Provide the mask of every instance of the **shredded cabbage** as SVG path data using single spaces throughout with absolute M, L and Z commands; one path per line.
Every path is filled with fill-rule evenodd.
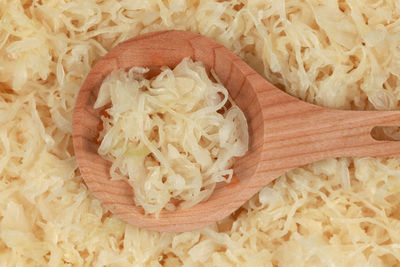
M 128 71 L 120 70 L 114 71 L 103 80 L 94 108 L 100 108 L 112 104 L 105 110 L 108 116 L 102 116 L 103 129 L 100 133 L 101 143 L 98 150 L 100 155 L 113 162 L 110 171 L 111 179 L 128 179 L 134 191 L 136 204 L 143 207 L 145 212 L 158 215 L 163 208 L 173 210 L 178 206 L 188 208 L 208 198 L 218 182 L 230 182 L 233 172 L 231 168 L 234 158 L 244 155 L 248 148 L 248 131 L 246 119 L 242 111 L 229 97 L 228 91 L 220 84 L 211 81 L 201 63 L 186 58 L 172 70 L 163 66 L 160 74 L 150 80 L 143 78 L 149 69 L 134 67 Z
M 158 30 L 173 29 L 190 30 L 210 37 L 240 56 L 258 72 L 290 94 L 312 103 L 343 109 L 400 109 L 400 0 L 324 0 L 237 0 L 227 1 L 205 0 L 143 0 L 71 1 L 7 0 L 0 3 L 0 266 L 296 266 L 398 266 L 400 261 L 400 158 L 379 158 L 329 159 L 293 170 L 266 187 L 232 215 L 222 221 L 198 231 L 175 234 L 158 233 L 137 228 L 126 224 L 108 212 L 87 189 L 78 170 L 71 144 L 71 119 L 76 95 L 86 75 L 97 60 L 118 43 L 139 34 Z

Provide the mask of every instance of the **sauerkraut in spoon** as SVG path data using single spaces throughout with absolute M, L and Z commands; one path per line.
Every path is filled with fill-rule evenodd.
M 141 35 L 119 44 L 96 63 L 87 76 L 76 100 L 73 122 L 73 136 L 75 153 L 82 176 L 90 189 L 110 211 L 129 223 L 152 230 L 178 232 L 197 229 L 222 219 L 232 213 L 266 185 L 289 170 L 316 161 L 333 157 L 400 155 L 400 142 L 378 141 L 371 137 L 371 131 L 375 126 L 400 125 L 400 111 L 350 111 L 329 109 L 306 103 L 283 92 L 265 80 L 238 57 L 221 45 L 203 36 L 194 33 L 181 31 L 164 31 Z M 216 84 L 216 93 L 205 95 L 205 99 L 198 102 L 185 93 L 191 88 L 197 99 L 201 89 L 186 81 L 177 82 L 174 71 L 167 71 L 157 79 L 150 81 L 147 90 L 145 79 L 140 78 L 141 69 L 135 68 L 125 75 L 126 79 L 136 78 L 138 83 L 136 92 L 128 93 L 123 90 L 113 90 L 103 88 L 97 106 L 101 106 L 114 99 L 121 101 L 116 112 L 108 111 L 119 121 L 127 120 L 128 109 L 137 108 L 131 117 L 139 123 L 128 125 L 130 130 L 123 132 L 120 125 L 107 130 L 122 138 L 110 138 L 104 135 L 104 141 L 113 153 L 101 152 L 116 158 L 125 153 L 141 158 L 147 172 L 158 177 L 138 182 L 142 192 L 152 192 L 150 205 L 157 215 L 157 208 L 167 203 L 166 208 L 160 211 L 158 218 L 145 213 L 142 207 L 135 203 L 131 188 L 125 180 L 110 180 L 110 168 L 120 178 L 124 176 L 123 170 L 117 169 L 98 154 L 99 146 L 95 140 L 98 135 L 96 128 L 102 121 L 99 109 L 94 109 L 100 86 L 106 76 L 116 70 L 140 66 L 156 69 L 163 66 L 176 67 L 186 56 L 203 63 L 208 70 L 213 70 L 228 90 L 229 94 L 246 116 L 249 137 L 248 152 L 236 160 L 233 166 L 234 172 L 230 183 L 220 183 L 209 196 L 213 182 L 230 180 L 229 173 L 219 169 L 219 161 L 230 162 L 220 154 L 213 159 L 215 151 L 207 149 L 218 140 L 220 148 L 227 144 L 226 155 L 239 155 L 244 152 L 240 143 L 244 140 L 237 130 L 243 127 L 237 108 L 226 106 L 220 102 L 229 99 Z M 185 100 L 178 101 L 177 92 L 168 91 L 167 81 L 186 85 L 178 90 Z M 200 176 L 190 169 L 194 165 L 211 176 L 202 176 L 202 187 L 190 179 Z M 164 202 L 157 203 L 155 194 L 171 187 L 178 191 L 170 192 L 171 197 L 162 196 Z M 184 128 L 166 127 L 166 115 L 185 124 Z M 220 115 L 231 122 L 214 125 L 214 119 Z M 177 134 L 170 137 L 172 146 L 164 145 L 167 131 Z M 194 83 L 202 83 L 201 75 L 192 71 Z M 178 207 L 173 211 L 176 195 L 186 208 Z M 194 103 L 206 102 L 210 107 L 199 108 Z M 134 131 L 141 133 L 130 141 L 129 137 Z M 169 181 L 158 172 L 172 175 Z M 136 170 L 126 167 L 126 175 Z M 184 109 L 187 103 L 192 103 L 189 110 Z M 172 109 L 173 105 L 180 105 L 181 109 Z M 179 175 L 185 180 L 184 187 Z M 216 161 L 215 172 L 211 171 Z M 211 164 L 207 159 L 210 152 Z M 183 173 L 191 173 L 184 178 Z M 185 66 L 185 79 L 188 72 Z M 191 206 L 202 199 L 207 199 Z M 129 142 L 135 145 L 128 147 Z
M 94 108 L 111 106 L 105 110 L 108 116 L 102 116 L 103 129 L 100 133 L 98 153 L 103 157 L 112 162 L 110 173 L 112 179 L 127 179 L 134 190 L 135 203 L 143 207 L 146 213 L 158 215 L 161 209 L 174 210 L 178 204 L 182 208 L 190 207 L 208 198 L 218 182 L 230 182 L 233 172 L 232 166 L 234 157 L 244 156 L 248 148 L 248 129 L 246 119 L 243 113 L 229 97 L 227 89 L 219 83 L 211 80 L 202 64 L 186 58 L 172 70 L 167 67 L 163 67 L 160 74 L 150 80 L 143 77 L 149 69 L 134 67 L 127 71 L 115 70 L 103 81 Z

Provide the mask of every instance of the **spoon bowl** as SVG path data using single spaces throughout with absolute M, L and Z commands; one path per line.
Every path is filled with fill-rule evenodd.
M 166 232 L 180 232 L 193 230 L 206 226 L 224 218 L 236 210 L 267 184 L 291 169 L 323 159 L 337 157 L 364 156 L 389 156 L 400 155 L 400 142 L 390 141 L 377 141 L 371 135 L 371 130 L 376 126 L 400 126 L 400 111 L 349 111 L 328 109 L 304 102 L 285 93 L 264 79 L 237 56 L 223 46 L 208 38 L 194 33 L 182 31 L 161 31 L 142 35 L 126 41 L 118 45 L 96 63 L 84 81 L 76 101 L 73 120 L 73 141 L 75 153 L 82 176 L 90 191 L 113 213 L 128 223 L 144 228 Z M 185 57 L 190 57 L 195 61 L 202 61 L 207 70 L 213 69 L 221 81 L 228 90 L 231 97 L 244 113 L 247 119 L 250 139 L 249 150 L 244 156 L 237 159 L 234 164 L 234 175 L 230 184 L 218 184 L 210 198 L 190 208 L 171 211 L 163 210 L 157 219 L 154 215 L 146 215 L 141 207 L 135 205 L 133 191 L 126 181 L 110 179 L 109 171 L 111 163 L 100 156 L 97 151 L 99 145 L 96 139 L 98 135 L 97 127 L 101 121 L 101 110 L 93 109 L 102 81 L 114 69 L 128 69 L 134 66 L 147 67 L 154 71 L 165 65 L 173 68 Z

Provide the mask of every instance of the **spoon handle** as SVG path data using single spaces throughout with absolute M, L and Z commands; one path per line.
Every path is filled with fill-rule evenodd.
M 265 151 L 263 159 L 276 163 L 277 162 L 285 163 L 286 167 L 295 167 L 327 158 L 338 157 L 391 156 L 400 155 L 400 142 L 392 141 L 379 141 L 374 139 L 371 135 L 371 130 L 376 126 L 400 126 L 400 111 L 353 111 L 335 110 L 317 107 L 312 105 L 296 105 L 295 109 L 287 109 L 284 114 L 279 112 L 272 112 L 277 108 L 271 107 L 265 111 L 264 151 Z
M 260 158 L 262 163 L 261 169 L 266 169 L 277 172 L 273 176 L 280 175 L 291 169 L 327 158 L 344 157 L 360 157 L 369 156 L 373 157 L 400 156 L 400 142 L 374 139 L 371 134 L 372 129 L 377 126 L 400 126 L 400 111 L 362 111 L 329 109 L 301 101 L 281 91 L 264 80 L 259 82 L 257 90 L 259 106 L 259 111 L 263 127 L 263 138 L 262 150 Z M 257 78 L 253 77 L 253 82 L 257 84 Z M 253 120 L 258 118 L 253 114 Z

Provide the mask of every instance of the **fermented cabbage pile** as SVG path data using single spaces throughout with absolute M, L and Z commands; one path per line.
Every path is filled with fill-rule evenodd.
M 100 145 L 97 152 L 104 158 L 111 161 L 110 175 L 113 180 L 127 180 L 133 189 L 135 204 L 142 207 L 147 214 L 156 214 L 157 218 L 161 209 L 174 210 L 178 207 L 187 208 L 209 198 L 218 182 L 230 183 L 233 173 L 232 165 L 235 157 L 243 156 L 248 151 L 248 129 L 245 116 L 238 106 L 230 99 L 227 89 L 221 84 L 211 80 L 201 62 L 194 62 L 189 58 L 184 58 L 173 70 L 162 66 L 160 74 L 148 80 L 144 76 L 150 70 L 140 67 L 133 67 L 129 71 L 116 70 L 106 77 L 101 86 L 94 108 L 103 108 L 105 113 L 102 117 L 101 131 L 99 135 Z
M 46 1 L 11 0 L 0 3 L 0 265 L 5 266 L 299 266 L 394 266 L 400 263 L 400 158 L 341 158 L 325 160 L 290 171 L 263 189 L 231 216 L 215 224 L 197 231 L 175 234 L 152 232 L 128 225 L 109 213 L 87 189 L 78 170 L 71 143 L 71 119 L 76 96 L 84 78 L 98 59 L 118 43 L 141 33 L 169 29 L 190 30 L 212 38 L 238 55 L 265 77 L 290 94 L 312 103 L 342 109 L 400 109 L 400 2 L 396 0 L 324 0 L 234 0 L 230 1 L 168 0 Z

